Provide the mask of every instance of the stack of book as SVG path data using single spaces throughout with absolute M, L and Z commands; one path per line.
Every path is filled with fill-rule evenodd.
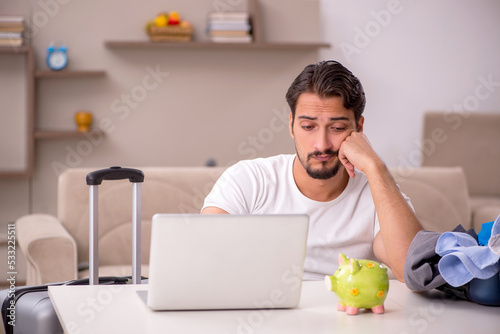
M 245 12 L 212 12 L 208 14 L 207 32 L 212 42 L 225 43 L 252 43 L 252 28 L 249 13 Z
M 0 47 L 13 46 L 11 47 L 21 46 L 23 43 L 24 18 L 20 16 L 0 16 Z

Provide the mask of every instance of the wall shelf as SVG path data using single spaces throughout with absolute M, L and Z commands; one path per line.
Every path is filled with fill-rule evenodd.
M 63 70 L 59 71 L 45 70 L 34 70 L 34 77 L 37 79 L 52 79 L 89 78 L 100 77 L 105 76 L 106 72 L 102 70 Z M 34 139 L 36 140 L 51 139 L 55 140 L 60 139 L 83 138 L 85 137 L 85 133 L 74 130 L 44 130 L 34 129 Z M 100 134 L 103 134 L 102 131 L 99 131 Z
M 96 77 L 100 77 L 105 75 L 105 71 L 98 70 L 82 71 L 78 71 L 64 70 L 60 71 L 40 70 L 35 70 L 35 78 L 41 78 L 39 79 L 46 78 L 73 78 Z
M 148 48 L 193 49 L 239 49 L 272 50 L 315 50 L 321 48 L 330 48 L 330 44 L 324 43 L 307 43 L 265 42 L 243 43 L 226 43 L 204 42 L 160 42 L 138 41 L 106 41 L 104 46 L 114 49 L 144 49 Z
M 44 139 L 60 139 L 81 138 L 85 138 L 86 133 L 77 131 L 65 130 L 38 130 L 36 131 L 35 132 L 35 139 L 39 140 Z M 100 135 L 104 135 L 103 131 L 97 130 L 93 130 L 93 133 L 99 133 Z
M 15 54 L 20 53 L 24 53 L 22 54 L 29 52 L 31 49 L 31 47 L 27 45 L 23 45 L 23 46 L 16 47 L 10 46 L 1 46 L 0 49 L 0 53 L 13 53 Z
M 260 6 L 258 0 L 247 0 L 248 6 L 248 11 L 252 21 L 252 27 L 253 43 L 219 43 L 208 41 L 178 42 L 151 42 L 148 40 L 136 40 L 129 41 L 125 40 L 115 41 L 105 41 L 105 47 L 112 49 L 185 49 L 236 50 L 240 49 L 249 50 L 295 50 L 312 51 L 321 48 L 330 48 L 331 44 L 318 42 L 267 42 L 263 40 L 264 33 L 262 27 L 262 20 Z
M 34 53 L 32 47 L 28 46 L 22 46 L 20 47 L 0 47 L 0 54 L 26 54 L 26 62 L 27 94 L 27 108 L 28 120 L 27 125 L 28 129 L 27 148 L 27 165 L 25 170 L 0 170 L 0 177 L 32 177 L 34 170 L 35 140 L 51 140 L 78 138 L 85 138 L 85 133 L 74 130 L 39 130 L 35 128 L 35 103 L 36 87 L 35 83 L 36 79 L 49 79 L 94 78 L 106 76 L 106 72 L 102 70 L 63 70 L 59 71 L 43 70 L 34 70 Z M 101 135 L 105 134 L 98 130 L 93 130 L 93 134 L 97 131 Z

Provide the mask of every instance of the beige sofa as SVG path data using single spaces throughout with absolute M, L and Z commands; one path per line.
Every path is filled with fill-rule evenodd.
M 466 112 L 447 112 L 442 111 L 438 112 L 428 112 L 424 116 L 422 147 L 422 166 L 461 166 L 466 176 L 469 189 L 473 225 L 479 226 L 483 223 L 494 220 L 500 213 L 500 113 Z
M 88 270 L 78 270 L 88 259 L 88 187 L 85 181 L 86 174 L 94 169 L 67 169 L 59 178 L 58 189 L 58 217 L 42 214 L 34 214 L 21 217 L 16 221 L 19 244 L 26 256 L 28 264 L 27 277 L 27 285 L 63 281 L 88 276 Z M 426 229 L 437 231 L 448 231 L 461 224 L 467 229 L 471 227 L 470 203 L 465 175 L 461 168 L 407 168 L 390 170 L 404 192 L 412 199 L 417 215 Z M 203 203 L 204 198 L 224 169 L 212 167 L 152 167 L 140 168 L 146 174 L 142 189 L 142 251 L 143 275 L 148 276 L 148 270 L 151 220 L 154 213 L 198 213 Z M 111 275 L 131 275 L 131 253 L 132 185 L 126 181 L 105 181 L 99 188 L 99 208 L 100 212 L 99 241 L 99 272 L 100 276 Z

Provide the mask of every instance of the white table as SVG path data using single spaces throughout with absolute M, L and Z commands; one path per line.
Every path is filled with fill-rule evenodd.
M 66 334 L 87 333 L 214 333 L 220 334 L 299 333 L 317 334 L 326 333 L 454 333 L 465 333 L 496 334 L 500 332 L 500 308 L 483 306 L 465 301 L 451 299 L 438 291 L 419 293 L 412 292 L 402 283 L 391 279 L 384 314 L 375 314 L 370 311 L 361 311 L 358 315 L 352 316 L 336 310 L 337 298 L 334 293 L 326 291 L 323 282 L 303 282 L 301 303 L 297 309 L 256 310 L 174 311 L 157 312 L 151 311 L 138 296 L 136 290 L 147 290 L 147 285 L 98 286 L 59 286 L 49 287 L 49 294 Z

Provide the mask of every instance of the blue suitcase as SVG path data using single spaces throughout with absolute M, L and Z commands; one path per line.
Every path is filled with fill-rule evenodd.
M 0 291 L 0 301 L 4 300 L 1 306 L 1 313 L 3 324 L 0 329 L 9 334 L 63 334 L 63 329 L 58 319 L 54 308 L 48 294 L 48 286 L 55 285 L 116 284 L 136 284 L 147 283 L 147 279 L 141 277 L 141 247 L 140 243 L 141 237 L 141 184 L 145 178 L 142 171 L 135 169 L 116 167 L 98 170 L 88 174 L 86 179 L 89 186 L 89 267 L 89 278 L 65 282 L 33 286 L 18 287 Z M 98 277 L 98 268 L 98 186 L 105 180 L 121 180 L 129 179 L 133 186 L 133 224 L 132 239 L 133 243 L 132 266 L 132 276 L 126 277 Z

